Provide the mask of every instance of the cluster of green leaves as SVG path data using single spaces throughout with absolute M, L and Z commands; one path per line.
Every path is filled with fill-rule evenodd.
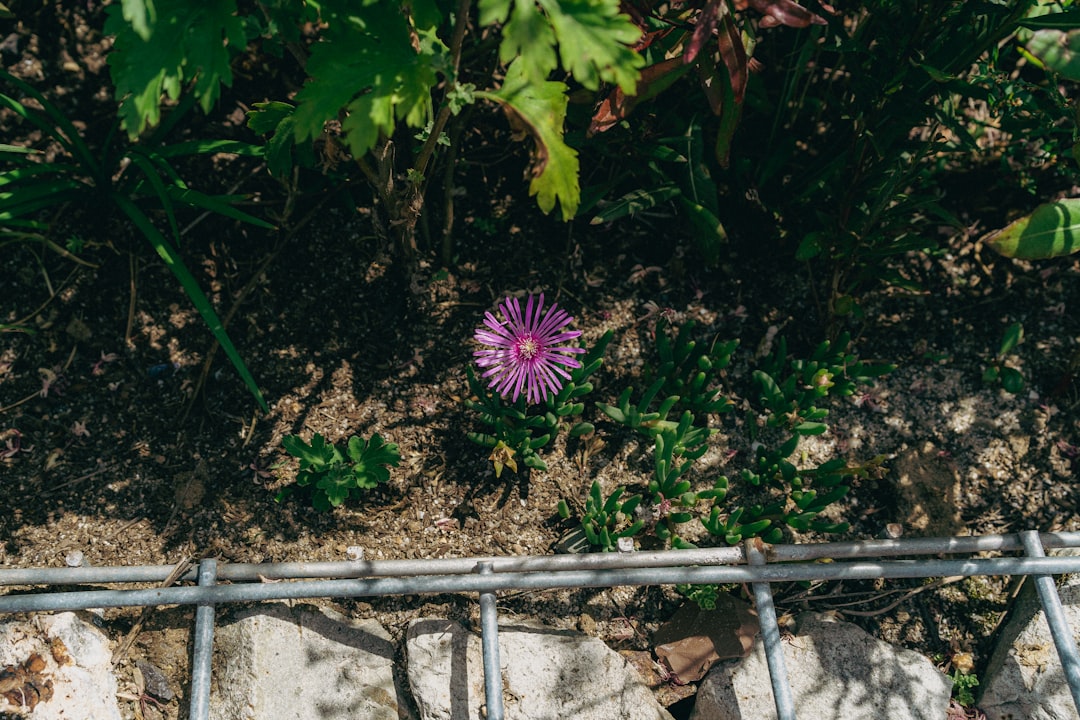
M 158 125 L 161 118 L 160 110 L 163 100 L 179 101 L 188 85 L 204 111 L 209 112 L 219 98 L 222 85 L 232 86 L 231 58 L 245 50 L 248 41 L 242 18 L 238 16 L 236 4 L 232 0 L 194 3 L 184 0 L 126 0 L 106 7 L 107 18 L 104 31 L 115 38 L 108 60 L 124 126 L 133 140 L 147 129 Z
M 614 176 L 587 189 L 590 199 L 586 209 L 592 211 L 591 224 L 597 225 L 645 214 L 665 211 L 672 204 L 682 211 L 697 247 L 707 264 L 714 265 L 720 260 L 727 235 L 721 216 L 721 190 L 713 176 L 708 160 L 710 153 L 701 121 L 695 116 L 687 123 L 681 119 L 662 129 L 680 133 L 656 138 L 636 138 L 632 148 L 627 149 L 620 141 L 622 134 L 616 133 L 598 144 L 597 152 L 609 158 L 615 165 Z M 643 158 L 641 164 L 625 163 L 627 155 Z M 604 196 L 621 193 L 609 200 Z
M 286 436 L 282 443 L 287 452 L 300 460 L 295 486 L 291 485 L 283 489 L 276 498 L 280 502 L 300 487 L 309 492 L 313 508 L 324 512 L 341 505 L 350 498 L 358 499 L 363 492 L 389 480 L 389 466 L 398 467 L 400 455 L 397 445 L 386 441 L 376 432 L 368 441 L 353 435 L 344 446 L 328 443 L 321 434 L 316 433 L 309 444 L 297 435 Z
M 1019 370 L 1006 364 L 1007 358 L 1024 339 L 1024 332 L 1023 325 L 1019 322 L 1014 322 L 1006 330 L 1003 336 L 999 351 L 984 371 L 982 378 L 984 382 L 989 384 L 1000 382 L 1003 389 L 1010 393 L 1017 394 L 1023 389 L 1025 382 L 1023 375 Z
M 999 3 L 958 0 L 870 0 L 854 10 L 855 22 L 830 24 L 826 38 L 779 36 L 761 52 L 761 59 L 785 67 L 748 91 L 758 109 L 772 115 L 772 122 L 746 126 L 742 156 L 733 162 L 732 181 L 753 186 L 772 217 L 785 218 L 781 234 L 798 240 L 797 257 L 822 270 L 831 294 L 829 309 L 835 317 L 859 313 L 859 293 L 881 280 L 904 288 L 916 285 L 889 260 L 911 252 L 936 251 L 940 225 L 963 227 L 950 208 L 945 176 L 954 170 L 990 160 L 998 163 L 1001 153 L 985 139 L 985 130 L 996 126 L 1003 113 L 1016 118 L 1041 116 L 1045 127 L 1060 122 L 1061 111 L 1032 103 L 1006 108 L 1002 101 L 1016 103 L 1019 83 L 1006 83 L 1018 57 L 1013 45 L 1002 42 L 1014 33 L 1034 2 Z M 1012 146 L 1030 154 L 1031 134 L 1018 134 Z M 988 102 L 995 116 L 982 120 L 969 109 Z
M 442 132 L 450 115 L 481 98 L 503 106 L 516 129 L 528 134 L 538 148 L 529 191 L 546 213 L 560 205 L 564 219 L 574 216 L 579 203 L 577 152 L 565 143 L 563 126 L 569 90 L 567 83 L 548 79 L 558 66 L 578 85 L 595 91 L 608 82 L 633 95 L 644 59 L 630 47 L 642 34 L 616 0 L 580 2 L 480 0 L 475 20 L 469 21 L 470 2 L 459 2 L 455 8 L 435 0 L 352 3 L 336 0 L 302 5 L 281 0 L 240 8 L 234 0 L 212 0 L 191 8 L 182 0 L 128 0 L 111 8 L 107 31 L 116 37 L 109 67 L 119 92 L 127 97 L 123 106 L 124 125 L 133 136 L 158 123 L 161 98 L 176 98 L 186 86 L 206 109 L 232 79 L 228 60 L 256 40 L 277 55 L 286 49 L 303 62 L 308 81 L 290 101 L 280 98 L 254 105 L 250 126 L 274 136 L 269 150 L 271 172 L 285 176 L 295 158 L 293 148 L 323 137 L 327 123 L 340 121 L 340 143 L 359 161 L 377 151 L 403 126 L 420 132 L 421 146 L 408 155 L 408 176 L 423 183 L 434 143 L 447 142 Z M 468 38 L 466 67 L 460 66 L 468 26 L 476 28 Z M 493 77 L 491 59 L 497 59 L 507 70 Z M 392 177 L 373 172 L 368 178 L 392 184 Z M 482 89 L 463 79 L 467 74 L 490 86 Z M 494 31 L 500 34 L 496 45 L 483 39 Z M 314 35 L 301 33 L 303 27 L 318 29 Z
M 610 419 L 653 440 L 654 469 L 643 504 L 632 495 L 637 521 L 628 521 L 622 499 L 627 491 L 621 486 L 602 502 L 600 485 L 593 485 L 582 522 L 594 547 L 611 551 L 618 539 L 646 530 L 662 542 L 677 548 L 692 547 L 678 529 L 696 517 L 710 534 L 733 546 L 752 536 L 778 543 L 786 531 L 842 532 L 848 525 L 822 520 L 819 514 L 848 494 L 853 479 L 880 473 L 881 457 L 850 467 L 843 458 L 835 458 L 813 467 L 797 467 L 799 440 L 825 432 L 828 409 L 821 406 L 830 395 L 851 396 L 858 386 L 868 384 L 894 366 L 862 362 L 851 350 L 849 335 L 819 344 L 807 358 L 789 357 L 785 340 L 779 338 L 775 351 L 761 361 L 752 378 L 759 394 L 746 422 L 756 449 L 750 465 L 739 472 L 739 497 L 732 498 L 729 477 L 720 475 L 704 488 L 694 479 L 693 466 L 709 448 L 709 440 L 717 431 L 695 417 L 716 417 L 733 407 L 723 390 L 723 373 L 737 344 L 733 342 L 700 344 L 692 339 L 693 325 L 688 323 L 674 333 L 662 319 L 655 328 L 658 363 L 646 375 L 654 380 L 638 402 L 632 403 L 633 388 L 624 391 L 615 405 L 595 404 Z M 669 388 L 683 393 L 661 397 Z M 668 420 L 670 413 L 679 411 L 678 420 Z M 763 429 L 758 429 L 757 417 L 762 417 Z
M 953 684 L 953 696 L 959 704 L 966 708 L 975 706 L 975 697 L 972 689 L 976 687 L 980 684 L 977 676 L 973 673 L 967 673 L 963 672 L 959 669 L 955 669 L 951 677 Z
M 665 433 L 675 433 L 680 455 L 687 446 L 700 444 L 710 433 L 706 428 L 694 426 L 694 413 L 726 413 L 733 407 L 720 390 L 720 380 L 739 341 L 719 342 L 715 340 L 707 345 L 693 339 L 695 324 L 691 321 L 683 325 L 671 339 L 668 334 L 671 325 L 662 318 L 656 322 L 654 334 L 659 363 L 646 371 L 645 379 L 651 382 L 640 398 L 633 403 L 633 387 L 625 388 L 614 405 L 597 402 L 597 407 L 615 422 L 652 437 Z M 672 414 L 681 412 L 679 419 L 668 419 Z
M 604 552 L 610 552 L 618 549 L 619 538 L 633 538 L 642 528 L 645 522 L 635 515 L 642 499 L 640 495 L 625 496 L 626 488 L 622 486 L 618 487 L 605 499 L 602 494 L 602 488 L 599 481 L 594 481 L 586 499 L 584 511 L 580 520 L 582 529 L 590 545 Z M 559 514 L 564 520 L 570 518 L 570 510 L 564 499 L 559 505 Z
M 515 455 L 527 467 L 542 471 L 548 468 L 537 451 L 547 445 L 561 429 L 566 429 L 571 437 L 578 437 L 594 431 L 594 424 L 579 419 L 586 407 L 581 399 L 594 389 L 589 379 L 602 365 L 604 352 L 614 333 L 608 331 L 583 355 L 581 367 L 575 369 L 557 394 L 549 394 L 545 402 L 533 408 L 527 405 L 523 396 L 514 403 L 505 402 L 500 396 L 482 383 L 471 366 L 466 367 L 467 377 L 472 397 L 464 400 L 466 407 L 475 412 L 480 422 L 489 427 L 489 432 L 468 432 L 468 438 L 476 444 L 499 451 L 492 456 L 497 472 L 501 474 L 501 465 L 516 467 Z
M 808 359 L 792 359 L 788 356 L 786 338 L 780 337 L 774 350 L 753 373 L 753 378 L 761 390 L 760 402 L 768 410 L 768 426 L 786 428 L 798 435 L 816 435 L 827 431 L 827 426 L 823 421 L 827 416 L 829 410 L 815 406 L 818 401 L 831 395 L 851 396 L 857 387 L 895 369 L 895 365 L 863 363 L 850 351 L 851 333 L 844 332 L 834 341 L 822 341 Z
M 174 109 L 169 122 L 137 145 L 126 145 L 116 137 L 115 127 L 102 147 L 92 148 L 69 117 L 38 90 L 0 69 L 0 81 L 12 88 L 11 94 L 0 92 L 0 105 L 14 112 L 22 122 L 40 132 L 45 141 L 60 149 L 54 160 L 43 162 L 43 149 L 0 144 L 0 240 L 37 243 L 71 257 L 72 249 L 62 248 L 53 237 L 60 207 L 98 208 L 103 202 L 125 215 L 171 270 L 261 407 L 268 408 L 256 383 L 225 330 L 215 310 L 177 251 L 182 237 L 177 216 L 178 208 L 191 208 L 272 230 L 274 226 L 233 206 L 239 197 L 207 195 L 187 185 L 172 163 L 182 157 L 227 152 L 245 155 L 261 155 L 261 147 L 233 141 L 190 141 L 166 145 L 165 138 L 191 107 L 190 101 Z M 150 209 L 164 212 L 168 228 L 164 232 L 151 220 Z M 38 110 L 27 104 L 28 99 L 42 109 Z

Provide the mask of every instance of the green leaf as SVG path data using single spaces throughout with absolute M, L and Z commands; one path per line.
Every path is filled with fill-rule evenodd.
M 1080 9 L 1075 8 L 1062 12 L 1052 13 L 1016 22 L 1020 26 L 1031 30 L 1048 29 L 1068 30 L 1080 28 Z
M 1031 213 L 1011 223 L 1003 229 L 988 234 L 984 239 L 985 243 L 999 253 L 1007 257 L 1021 259 L 1048 259 L 1071 254 L 1080 249 L 1080 198 L 1070 198 L 1051 203 L 1042 204 Z
M 558 64 L 555 49 L 556 42 L 554 30 L 547 18 L 543 16 L 533 0 L 516 0 L 512 3 L 508 0 L 482 0 L 479 4 L 481 25 L 506 22 L 502 29 L 502 39 L 499 50 L 500 60 L 505 64 L 519 64 L 523 75 L 531 82 L 538 83 L 545 81 Z
M 157 21 L 157 15 L 154 0 L 122 0 L 122 14 L 124 19 L 129 22 L 137 35 L 145 41 L 149 41 L 152 34 L 152 27 Z
M 163 93 L 173 100 L 180 98 L 183 86 L 189 83 L 204 112 L 209 112 L 219 97 L 221 85 L 231 86 L 233 77 L 230 65 L 231 55 L 243 51 L 246 45 L 243 22 L 238 16 L 235 0 L 215 0 L 193 4 L 182 0 L 153 0 L 152 4 L 128 0 L 120 5 L 114 4 L 106 7 L 105 33 L 116 36 L 108 60 L 117 96 L 123 98 L 120 110 L 124 127 L 133 138 L 160 121 L 160 105 Z
M 296 95 L 295 136 L 299 142 L 320 136 L 326 122 L 338 118 L 343 108 L 346 116 L 342 123 L 344 139 L 354 157 L 362 157 L 375 146 L 381 135 L 391 135 L 399 119 L 414 128 L 423 128 L 431 118 L 431 91 L 438 81 L 437 70 L 448 66 L 447 49 L 431 27 L 411 27 L 399 3 L 373 3 L 348 14 L 332 17 L 322 38 L 313 46 L 306 68 L 310 79 Z
M 111 192 L 110 197 L 132 221 L 151 244 L 170 270 L 177 278 L 214 336 L 240 375 L 248 389 L 256 399 L 263 411 L 269 413 L 269 408 L 262 394 L 223 326 L 220 319 L 207 298 L 176 251 L 145 214 L 126 196 L 117 192 Z
M 1075 81 L 1080 80 L 1080 34 L 1074 30 L 1066 32 L 1055 29 L 1041 29 L 1036 32 L 1026 45 L 1027 51 L 1047 68 L 1059 74 L 1064 78 Z
M 820 232 L 812 232 L 804 236 L 797 249 L 796 254 L 796 259 L 800 261 L 810 260 L 820 254 L 824 249 L 823 241 L 824 233 Z
M 325 439 L 321 434 L 316 433 L 313 438 L 311 444 L 305 443 L 299 435 L 291 435 L 283 437 L 282 444 L 289 454 L 301 460 L 301 469 L 314 468 L 322 468 L 331 462 L 334 454 L 333 447 L 326 444 Z
M 636 213 L 650 209 L 680 194 L 679 188 L 672 182 L 655 188 L 643 188 L 632 191 L 609 203 L 605 203 L 602 209 L 591 219 L 590 224 L 594 225 L 606 223 L 627 216 L 633 217 Z
M 180 188 L 170 184 L 165 188 L 170 198 L 176 202 L 186 204 L 265 229 L 272 230 L 276 229 L 274 225 L 235 208 L 217 197 L 207 195 L 189 188 Z
M 332 507 L 339 507 L 348 497 L 349 493 L 354 486 L 353 478 L 342 468 L 334 468 L 329 472 L 325 473 L 317 482 L 316 487 L 324 492 L 327 500 Z
M 601 82 L 609 82 L 617 85 L 628 95 L 635 94 L 640 73 L 639 69 L 645 65 L 645 58 L 630 47 L 641 38 L 641 32 L 628 15 L 620 14 L 620 0 L 539 0 L 551 21 L 558 43 L 563 68 L 570 72 L 576 80 L 588 89 L 597 90 Z M 518 9 L 525 3 L 518 3 Z
M 1020 371 L 1010 367 L 1002 367 L 1000 376 L 1003 388 L 1008 392 L 1012 394 L 1016 394 L 1022 391 L 1024 386 L 1024 378 Z
M 999 353 L 999 356 L 1003 356 L 1009 353 L 1018 345 L 1023 342 L 1024 331 L 1022 323 L 1018 322 L 1013 322 L 1007 329 L 1004 335 Z
M 566 84 L 552 81 L 532 82 L 526 75 L 521 61 L 516 61 L 508 67 L 503 86 L 496 92 L 479 92 L 475 95 L 500 103 L 510 117 L 512 126 L 529 133 L 536 144 L 529 195 L 536 195 L 539 207 L 546 213 L 552 212 L 557 200 L 561 207 L 563 219 L 567 221 L 573 218 L 580 202 L 580 190 L 578 178 L 579 164 L 577 151 L 566 145 L 563 139 L 563 128 L 568 100 Z
M 721 246 L 727 243 L 728 237 L 724 226 L 714 213 L 704 206 L 695 202 L 684 196 L 680 196 L 681 203 L 694 229 L 694 235 L 707 265 L 714 266 L 719 262 Z

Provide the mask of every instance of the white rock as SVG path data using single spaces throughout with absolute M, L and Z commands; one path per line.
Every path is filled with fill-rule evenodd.
M 806 612 L 798 618 L 797 635 L 783 641 L 784 657 L 798 717 L 813 720 L 940 720 L 946 717 L 952 686 L 951 680 L 922 655 L 878 640 L 851 623 L 830 621 L 824 616 Z M 700 686 L 691 720 L 774 720 L 777 716 L 763 644 L 760 635 L 749 657 L 741 661 L 721 663 L 713 667 Z
M 628 661 L 597 639 L 574 631 L 560 630 L 536 624 L 500 625 L 499 649 L 506 720 L 551 720 L 555 718 L 579 720 L 671 720 L 671 716 L 656 701 Z M 481 708 L 486 705 L 480 637 L 451 620 L 423 619 L 411 622 L 406 639 L 409 682 L 422 720 L 470 720 L 483 716 Z
M 1076 720 L 1080 717 L 1074 704 L 1032 578 L 1026 582 L 1002 631 L 1000 638 L 982 679 L 983 693 L 978 704 L 989 720 Z M 1067 621 L 1075 637 L 1080 629 L 1080 579 L 1073 575 L 1066 585 L 1059 590 Z
M 35 720 L 120 720 L 120 712 L 116 697 L 118 686 L 112 667 L 108 640 L 103 633 L 70 611 L 53 615 L 37 615 L 31 622 L 15 621 L 0 625 L 0 667 L 24 665 L 18 685 L 25 687 L 24 695 L 34 687 L 51 690 L 51 697 L 35 705 L 31 717 Z M 19 709 L 11 707 L 0 697 L 0 712 L 9 711 L 14 714 Z M 38 658 L 34 673 L 24 666 L 32 655 Z
M 395 720 L 406 716 L 393 674 L 394 646 L 389 634 L 378 622 L 351 620 L 334 611 L 305 604 L 292 607 L 285 603 L 265 603 L 242 611 L 217 623 L 214 647 L 214 681 L 209 711 L 212 720 L 342 720 L 360 718 L 367 720 Z

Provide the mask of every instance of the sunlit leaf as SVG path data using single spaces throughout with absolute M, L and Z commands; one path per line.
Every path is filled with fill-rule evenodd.
M 982 239 L 988 246 L 1006 257 L 1021 259 L 1046 259 L 1068 255 L 1080 250 L 1080 198 L 1071 198 L 1041 205 L 1030 214 L 1014 221 L 1003 229 L 988 234 Z
M 566 85 L 556 81 L 533 82 L 525 74 L 524 65 L 518 60 L 508 67 L 503 86 L 496 92 L 477 92 L 476 96 L 499 102 L 504 108 L 516 132 L 530 136 L 535 143 L 531 173 L 530 195 L 536 195 L 539 207 L 547 214 L 553 210 L 557 201 L 561 208 L 563 220 L 570 220 L 576 213 L 580 200 L 580 190 L 578 178 L 579 164 L 577 151 L 567 145 L 562 137 L 567 105 Z
M 1080 31 L 1066 31 L 1047 29 L 1036 31 L 1026 45 L 1027 51 L 1051 70 L 1070 80 L 1080 81 Z
M 431 27 L 412 27 L 396 2 L 366 5 L 363 12 L 338 16 L 324 35 L 312 48 L 306 69 L 310 79 L 295 97 L 296 102 L 294 134 L 298 142 L 320 137 L 326 122 L 335 119 L 344 111 L 345 117 L 341 124 L 345 142 L 355 157 L 361 157 L 374 147 L 381 135 L 391 135 L 398 120 L 413 128 L 423 128 L 430 119 L 431 89 L 438 81 L 439 68 L 445 67 L 447 49 Z

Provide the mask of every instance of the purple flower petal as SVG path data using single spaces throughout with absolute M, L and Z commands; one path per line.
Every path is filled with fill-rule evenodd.
M 523 314 L 520 301 L 508 296 L 499 306 L 502 320 L 486 311 L 482 327 L 475 329 L 474 338 L 485 348 L 473 352 L 477 367 L 486 368 L 481 377 L 491 379 L 488 385 L 504 398 L 509 396 L 513 402 L 524 392 L 527 403 L 546 401 L 549 393 L 557 394 L 570 375 L 567 369 L 580 368 L 582 363 L 574 356 L 585 352 L 584 348 L 561 344 L 580 338 L 581 331 L 565 329 L 574 319 L 553 302 L 544 314 L 544 297 L 542 293 L 537 297 L 529 295 Z

